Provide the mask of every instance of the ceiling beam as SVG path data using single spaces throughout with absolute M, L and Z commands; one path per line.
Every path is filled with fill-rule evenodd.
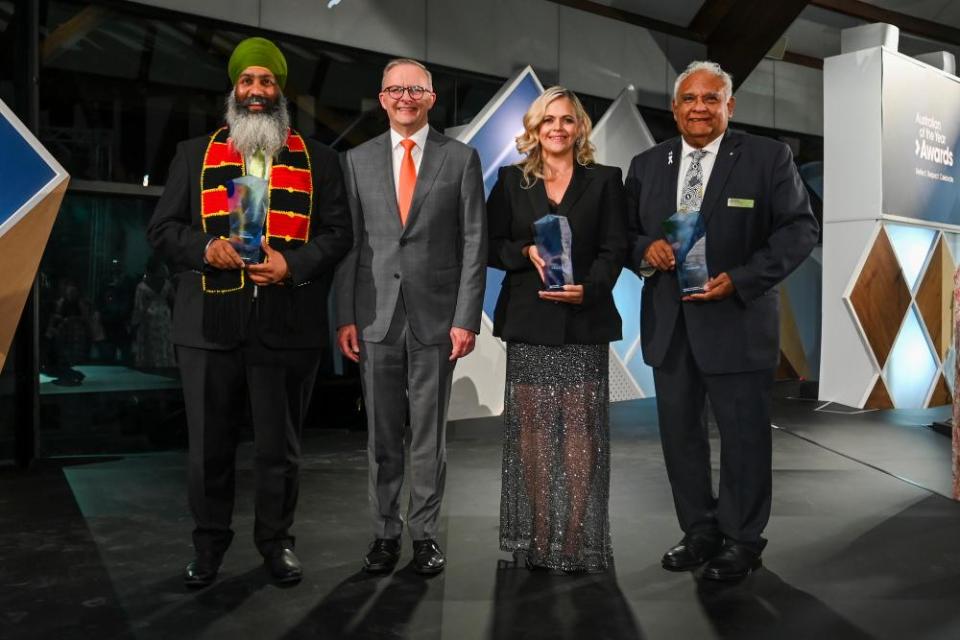
M 706 39 L 708 57 L 719 64 L 734 77 L 734 90 L 745 80 L 782 36 L 807 5 L 809 0 L 781 0 L 777 3 L 766 0 L 715 0 L 705 7 L 697 14 L 711 30 Z M 704 8 L 711 15 L 708 23 Z
M 107 9 L 98 6 L 88 5 L 50 32 L 43 41 L 40 52 L 42 64 L 47 65 L 64 53 L 92 32 L 101 26 L 103 22 L 109 15 Z
M 688 27 L 702 36 L 704 43 L 710 37 L 719 26 L 721 22 L 735 5 L 738 0 L 706 0 L 700 8 Z
M 783 56 L 782 61 L 785 62 L 822 70 L 823 68 L 823 60 L 824 59 L 787 50 Z
M 784 0 L 775 3 L 764 0 L 706 0 L 687 28 L 589 0 L 550 0 L 557 4 L 708 45 L 708 56 L 733 74 L 736 87 L 745 79 L 782 35 L 808 2 L 808 0 Z M 823 64 L 821 59 L 787 51 L 782 59 L 786 62 L 821 69 Z
M 810 5 L 864 20 L 871 23 L 885 23 L 895 25 L 902 31 L 934 40 L 960 46 L 960 29 L 936 22 L 883 8 L 857 0 L 811 0 Z

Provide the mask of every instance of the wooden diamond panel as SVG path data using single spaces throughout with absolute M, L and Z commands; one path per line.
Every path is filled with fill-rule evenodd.
M 930 407 L 947 405 L 953 402 L 943 375 L 941 374 L 938 378 L 928 405 Z
M 911 296 L 888 237 L 882 228 L 878 234 L 850 295 L 849 299 L 860 322 L 867 340 L 882 369 L 886 362 L 904 316 L 911 302 Z
M 952 339 L 951 311 L 953 264 L 948 250 L 942 237 L 934 251 L 928 267 L 917 290 L 916 299 L 917 305 L 938 356 L 941 361 L 945 358 Z
M 882 377 L 878 377 L 876 383 L 865 404 L 865 408 L 876 409 L 890 409 L 894 408 L 894 404 L 884 383 Z

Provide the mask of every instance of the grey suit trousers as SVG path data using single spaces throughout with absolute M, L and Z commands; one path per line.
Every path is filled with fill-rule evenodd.
M 410 328 L 401 292 L 387 335 L 381 342 L 360 341 L 360 370 L 368 422 L 369 494 L 375 538 L 399 538 L 404 524 L 399 511 L 399 504 L 405 464 L 405 449 L 409 446 L 409 504 L 407 512 L 407 526 L 413 540 L 436 538 L 439 513 L 444 489 L 446 469 L 446 423 L 454 363 L 449 361 L 452 345 L 449 338 L 439 344 L 427 345 L 420 342 Z

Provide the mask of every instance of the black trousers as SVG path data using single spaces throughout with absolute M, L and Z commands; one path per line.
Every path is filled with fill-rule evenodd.
M 772 445 L 770 411 L 773 370 L 769 370 L 707 375 L 699 369 L 689 345 L 686 328 L 681 312 L 662 366 L 653 369 L 662 447 L 680 526 L 684 533 L 719 532 L 726 538 L 762 549 L 765 543 L 761 535 L 769 519 L 772 487 Z M 711 477 L 710 449 L 704 407 L 705 397 L 709 398 L 719 429 L 721 441 L 719 495 L 714 495 Z
M 253 426 L 256 476 L 254 540 L 260 552 L 267 557 L 281 547 L 293 547 L 294 539 L 290 533 L 299 490 L 300 435 L 319 363 L 319 350 L 281 350 L 269 348 L 259 342 L 256 335 L 255 322 L 251 322 L 251 336 L 246 343 L 234 349 L 221 351 L 178 346 L 177 355 L 183 385 L 189 436 L 188 471 L 189 503 L 195 523 L 192 542 L 199 553 L 223 554 L 233 538 L 231 527 L 235 488 L 235 455 L 245 405 L 249 406 Z

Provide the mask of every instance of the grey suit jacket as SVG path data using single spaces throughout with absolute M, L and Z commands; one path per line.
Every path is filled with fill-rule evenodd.
M 389 131 L 347 152 L 342 159 L 354 232 L 354 246 L 337 268 L 334 282 L 338 327 L 356 323 L 362 341 L 381 342 L 387 333 L 402 289 L 409 326 L 420 343 L 436 345 L 449 339 L 449 330 L 454 326 L 479 333 L 487 262 L 485 201 L 480 160 L 475 150 L 430 128 L 406 226 L 401 226 L 394 182 Z

